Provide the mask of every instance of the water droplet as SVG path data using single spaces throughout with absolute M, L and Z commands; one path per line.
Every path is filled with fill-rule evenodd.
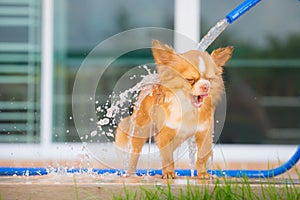
M 130 77 L 130 80 L 132 80 L 136 78 L 136 75 L 132 75 L 134 76 Z
M 97 135 L 97 131 L 95 130 L 90 133 L 91 137 L 95 137 Z
M 104 118 L 100 120 L 99 120 L 97 124 L 102 125 L 100 126 L 107 125 L 109 123 L 109 119 L 108 118 Z

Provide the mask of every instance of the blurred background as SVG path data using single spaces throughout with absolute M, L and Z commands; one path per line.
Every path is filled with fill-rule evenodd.
M 108 0 L 0 0 L 0 146 L 5 147 L 2 157 L 14 159 L 16 148 L 31 144 L 52 146 L 58 144 L 72 144 L 81 142 L 74 125 L 72 114 L 72 93 L 75 76 L 81 64 L 90 51 L 102 41 L 125 30 L 142 27 L 161 27 L 178 31 L 195 29 L 202 36 L 231 10 L 243 1 L 223 0 L 207 0 L 186 2 L 200 14 L 195 16 L 196 25 L 189 21 L 182 24 L 179 30 L 175 23 L 179 13 L 191 12 L 185 8 L 175 8 L 176 0 L 154 0 L 150 1 L 130 0 L 126 1 Z M 209 48 L 209 52 L 216 48 L 227 46 L 235 46 L 233 58 L 226 66 L 224 75 L 227 98 L 227 112 L 224 128 L 218 143 L 225 144 L 255 144 L 294 145 L 300 143 L 300 3 L 295 0 L 287 1 L 274 0 L 263 1 L 247 14 L 228 27 Z M 150 50 L 131 52 L 121 57 L 108 72 L 102 88 L 108 94 L 118 78 L 136 64 L 136 60 L 145 63 L 153 62 Z M 142 38 L 149 40 L 156 39 L 148 36 Z

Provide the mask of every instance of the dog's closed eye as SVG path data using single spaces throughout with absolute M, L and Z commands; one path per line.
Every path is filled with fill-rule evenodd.
M 195 81 L 196 80 L 187 78 L 186 80 L 191 84 L 193 85 L 195 82 Z
M 214 78 L 212 77 L 206 77 L 205 79 L 209 81 L 209 82 L 213 81 Z
M 207 80 L 211 82 L 211 80 L 212 82 L 215 77 L 213 74 L 208 74 L 200 78 Z

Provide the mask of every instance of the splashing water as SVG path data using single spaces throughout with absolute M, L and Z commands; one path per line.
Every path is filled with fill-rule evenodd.
M 188 148 L 190 164 L 191 172 L 191 176 L 194 176 L 195 163 L 196 157 L 197 148 L 196 145 L 195 137 L 190 137 L 192 138 L 189 138 L 187 142 L 188 142 Z
M 159 78 L 155 71 L 152 73 L 148 67 L 144 65 L 142 68 L 145 69 L 148 74 L 146 75 L 141 75 L 142 80 L 132 87 L 124 91 L 117 94 L 114 92 L 110 95 L 104 107 L 104 109 L 100 106 L 96 108 L 96 113 L 104 113 L 104 115 L 97 123 L 99 131 L 103 129 L 101 128 L 106 125 L 111 125 L 111 121 L 117 123 L 124 118 L 124 116 L 131 112 L 129 110 L 128 104 L 133 104 L 134 101 L 135 103 L 134 107 L 138 108 L 141 102 L 146 96 L 151 94 L 152 90 L 152 85 L 159 84 Z M 135 101 L 137 98 L 141 90 L 145 91 L 142 96 L 140 94 L 138 101 Z M 137 75 L 132 75 L 134 76 L 130 77 L 131 80 L 137 78 Z M 113 133 L 111 129 L 110 133 Z
M 113 99 L 115 99 L 112 103 L 110 108 L 107 109 L 107 114 L 105 115 L 109 118 L 114 118 L 119 114 L 123 114 L 124 110 L 123 107 L 129 100 L 131 104 L 132 102 L 133 101 L 129 98 L 133 93 L 133 99 L 136 99 L 138 95 L 141 90 L 144 90 L 145 92 L 143 96 L 139 96 L 139 100 L 135 104 L 139 105 L 144 98 L 152 93 L 152 85 L 158 84 L 159 82 L 159 77 L 157 73 L 155 72 L 151 73 L 151 71 L 148 67 L 144 65 L 143 68 L 147 71 L 148 75 L 141 75 L 142 80 L 139 82 L 134 86 L 117 95 L 113 94 Z M 138 106 L 135 106 L 136 107 L 138 108 Z
M 152 89 L 153 85 L 159 84 L 159 77 L 155 70 L 153 73 L 148 66 L 144 65 L 138 67 L 146 71 L 147 75 L 140 75 L 140 77 L 134 75 L 129 78 L 131 80 L 141 78 L 141 81 L 137 82 L 134 86 L 124 91 L 117 93 L 113 92 L 109 97 L 105 105 L 104 110 L 101 106 L 97 108 L 97 113 L 105 114 L 101 118 L 97 123 L 97 131 L 101 131 L 102 136 L 107 136 L 114 139 L 114 134 L 115 130 L 111 128 L 107 130 L 106 126 L 113 126 L 113 128 L 117 128 L 117 124 L 126 117 L 131 114 L 131 131 L 129 134 L 130 138 L 134 135 L 135 127 L 136 112 L 132 113 L 132 109 L 138 110 L 142 101 L 143 101 L 145 97 L 152 94 Z M 127 169 L 128 167 L 130 157 L 129 154 L 131 151 L 131 140 L 128 141 L 127 151 L 123 153 L 122 157 L 123 157 L 122 164 L 124 169 Z M 91 135 L 95 136 L 95 131 L 91 131 Z M 151 143 L 151 137 L 149 137 L 149 147 Z M 149 134 L 153 135 L 150 130 Z M 140 91 L 144 91 L 141 94 Z
M 201 51 L 205 51 L 210 44 L 224 31 L 229 24 L 227 20 L 228 19 L 221 19 L 216 25 L 210 29 L 208 33 L 204 36 L 198 44 L 197 50 L 198 48 Z

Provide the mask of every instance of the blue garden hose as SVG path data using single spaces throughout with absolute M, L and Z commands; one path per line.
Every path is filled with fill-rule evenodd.
M 226 15 L 227 22 L 230 24 L 232 23 L 245 13 L 249 10 L 259 2 L 262 0 L 246 0 L 238 6 L 236 8 Z
M 53 169 L 41 168 L 22 168 L 4 167 L 0 167 L 0 176 L 26 176 L 47 175 L 53 172 L 58 172 L 62 171 L 66 173 L 90 173 L 90 172 L 101 175 L 112 174 L 121 175 L 125 174 L 125 171 L 120 169 L 97 169 L 75 168 L 57 168 Z M 300 158 L 300 144 L 292 157 L 288 161 L 282 165 L 276 168 L 268 170 L 208 170 L 209 174 L 218 176 L 219 177 L 237 177 L 260 178 L 268 178 L 277 176 L 282 174 L 286 172 L 294 166 L 296 165 Z M 147 175 L 151 176 L 158 175 L 162 175 L 162 169 L 138 169 L 135 173 L 139 176 Z M 191 169 L 176 169 L 174 173 L 178 176 L 191 176 Z M 193 175 L 195 176 L 197 175 L 197 171 L 195 170 Z
M 300 145 L 298 145 L 298 147 L 295 153 L 294 154 L 287 162 L 280 166 L 276 168 L 268 170 L 209 170 L 208 173 L 218 176 L 235 177 L 239 177 L 258 178 L 268 178 L 277 176 L 282 174 L 286 172 L 294 166 L 296 165 L 300 158 Z

